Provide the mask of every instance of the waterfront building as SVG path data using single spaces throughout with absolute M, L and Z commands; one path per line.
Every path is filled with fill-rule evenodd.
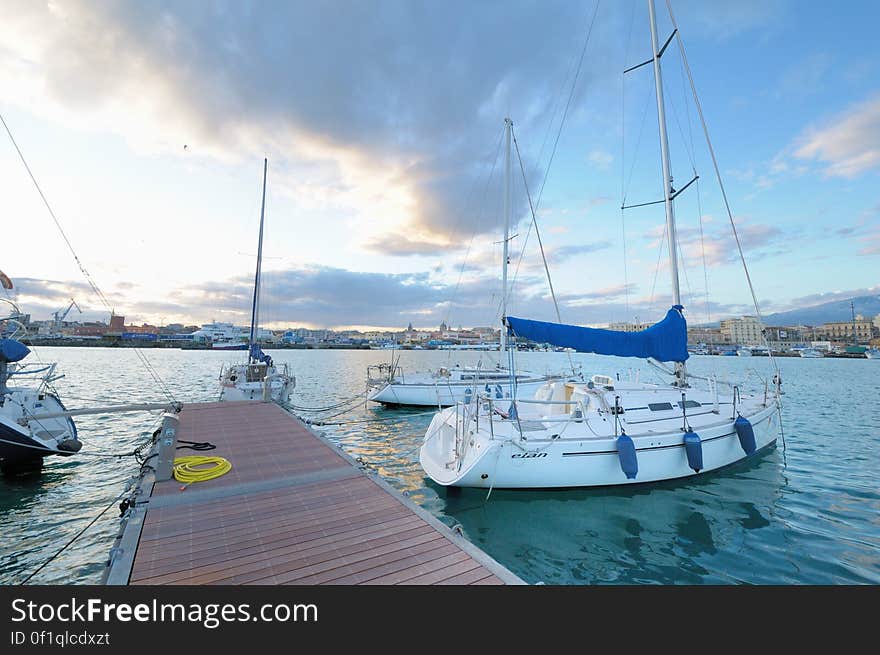
M 720 324 L 721 333 L 726 337 L 729 343 L 741 345 L 758 345 L 763 342 L 762 333 L 763 325 L 756 317 L 747 315 L 739 318 L 733 318 L 722 320 Z

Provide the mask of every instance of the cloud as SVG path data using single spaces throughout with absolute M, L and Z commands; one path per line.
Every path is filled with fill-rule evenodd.
M 614 159 L 613 155 L 603 150 L 596 149 L 589 152 L 587 156 L 587 160 L 596 167 L 601 170 L 607 170 Z
M 810 129 L 797 140 L 794 152 L 795 157 L 805 160 L 822 162 L 825 176 L 852 178 L 873 169 L 880 167 L 880 96 L 876 96 L 852 106 L 831 119 L 822 127 Z
M 739 263 L 740 259 L 735 237 L 730 229 L 728 221 L 715 224 L 711 216 L 704 216 L 702 238 L 698 227 L 677 227 L 679 254 L 688 268 L 702 268 L 704 255 L 707 268 Z M 735 221 L 738 237 L 748 262 L 756 261 L 772 255 L 788 253 L 792 243 L 803 236 L 798 228 L 783 229 L 775 225 L 752 222 L 748 217 L 736 217 Z M 647 248 L 655 251 L 661 246 L 660 241 L 662 237 L 666 246 L 665 226 L 655 226 L 644 235 L 648 239 Z M 665 266 L 665 258 L 660 262 Z
M 837 228 L 833 232 L 839 236 L 853 240 L 860 246 L 856 254 L 866 256 L 880 254 L 880 227 L 877 220 L 880 215 L 880 205 L 876 205 L 862 211 L 855 223 Z
M 91 321 L 96 320 L 107 320 L 108 312 L 94 295 L 93 291 L 87 283 L 20 277 L 14 277 L 13 282 L 14 286 L 12 291 L 5 294 L 16 303 L 22 313 L 31 315 L 33 320 L 46 320 L 56 311 L 63 312 L 70 304 L 73 299 L 81 310 L 72 307 L 67 320 Z M 114 293 L 108 293 L 108 298 L 111 303 L 118 298 Z M 5 305 L 1 309 L 8 309 Z
M 318 266 L 266 272 L 261 294 L 261 324 L 273 328 L 302 326 L 317 328 L 342 328 L 361 326 L 398 329 L 411 322 L 417 328 L 437 327 L 441 321 L 462 326 L 497 325 L 500 319 L 500 282 L 487 276 L 462 279 L 458 284 L 439 282 L 429 273 L 406 274 L 362 272 Z M 216 320 L 245 325 L 249 323 L 252 288 L 251 276 L 243 275 L 216 282 L 179 287 L 158 300 L 144 299 L 126 303 L 126 322 L 132 324 L 149 323 L 159 325 L 173 322 L 194 325 Z M 638 297 L 639 286 L 631 283 L 580 293 L 560 294 L 558 298 L 563 322 L 582 325 L 604 325 L 610 322 L 630 320 L 653 321 L 662 318 L 672 301 L 664 296 Z M 70 293 L 78 292 L 87 299 L 85 285 L 66 285 L 52 280 L 21 279 L 21 309 L 37 320 L 48 319 L 53 311 L 66 307 Z M 556 312 L 543 277 L 520 275 L 508 302 L 509 314 L 556 322 Z M 85 312 L 67 318 L 80 321 L 107 320 L 107 312 L 86 304 L 85 299 L 81 304 Z M 743 313 L 742 306 L 711 304 L 712 315 Z M 704 307 L 701 300 L 690 308 L 695 319 L 701 317 Z
M 368 250 L 383 254 L 399 256 L 452 254 L 457 250 L 458 246 L 452 246 L 449 241 L 438 242 L 427 240 L 415 240 L 399 234 L 391 233 L 376 236 L 369 240 L 364 247 Z
M 294 189 L 333 189 L 331 194 L 317 193 L 317 200 L 359 212 L 361 228 L 431 244 L 470 235 L 476 228 L 467 190 L 484 187 L 496 157 L 503 119 L 510 112 L 523 139 L 548 123 L 567 61 L 559 51 L 582 43 L 592 8 L 561 0 L 512 6 L 499 13 L 493 4 L 454 1 L 449 3 L 349 2 L 182 3 L 169 0 L 144 3 L 132 1 L 37 3 L 21 0 L 7 11 L 0 29 L 0 78 L 7 95 L 77 127 L 118 132 L 141 151 L 181 154 L 186 143 L 188 156 L 238 161 L 264 151 L 275 163 L 276 175 Z M 613 25 L 596 29 L 574 98 L 576 104 L 607 72 Z M 498 211 L 486 215 L 481 231 L 493 231 L 503 219 Z M 530 184 L 537 186 L 536 164 L 527 162 Z M 515 198 L 518 215 L 527 207 L 522 192 Z M 409 246 L 398 239 L 404 255 L 425 245 Z M 533 39 L 537 25 L 542 38 Z
M 559 298 L 562 303 L 569 307 L 580 307 L 593 304 L 598 300 L 606 302 L 619 299 L 625 296 L 635 293 L 638 289 L 638 285 L 632 283 L 624 285 L 619 285 L 603 288 L 592 292 L 564 295 Z
M 772 28 L 780 24 L 791 3 L 786 0 L 741 0 L 736 2 L 708 3 L 697 0 L 686 0 L 677 4 L 679 8 L 674 11 L 680 23 L 682 15 L 688 15 L 695 28 L 701 29 L 705 34 L 718 39 L 726 39 L 748 31 L 767 27 Z M 662 12 L 657 12 L 662 16 Z
M 587 254 L 611 248 L 613 244 L 608 240 L 592 243 L 562 246 L 552 249 L 548 252 L 548 261 L 554 264 L 558 264 L 579 255 Z
M 807 307 L 811 307 L 830 302 L 839 301 L 847 301 L 857 297 L 877 295 L 880 294 L 880 284 L 870 287 L 853 289 L 818 293 L 811 294 L 791 299 L 791 300 L 784 309 L 798 309 Z

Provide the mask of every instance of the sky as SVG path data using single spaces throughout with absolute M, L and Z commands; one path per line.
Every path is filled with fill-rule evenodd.
M 67 320 L 107 320 L 110 308 L 133 323 L 249 322 L 259 224 L 263 158 L 269 159 L 260 322 L 268 327 L 381 328 L 497 325 L 500 317 L 506 116 L 513 120 L 508 314 L 557 321 L 538 236 L 562 321 L 584 325 L 660 320 L 673 299 L 662 203 L 621 211 L 621 206 L 662 199 L 658 127 L 653 70 L 649 64 L 624 75 L 622 71 L 651 57 L 647 4 L 643 0 L 521 1 L 330 0 L 325 2 L 0 0 L 0 111 L 64 233 L 58 229 L 6 133 L 0 130 L 0 208 L 3 232 L 0 267 L 16 284 L 10 295 L 36 320 L 78 302 Z M 683 63 L 689 65 L 760 311 L 769 313 L 857 295 L 880 294 L 880 62 L 877 3 L 779 0 L 672 1 L 683 49 L 674 38 L 660 59 L 674 188 L 700 177 L 675 199 L 682 299 L 691 324 L 755 312 L 751 295 Z M 659 42 L 673 33 L 667 3 L 656 2 Z M 95 293 L 81 267 L 108 301 Z

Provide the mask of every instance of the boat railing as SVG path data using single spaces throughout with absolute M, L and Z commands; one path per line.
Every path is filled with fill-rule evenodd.
M 404 383 L 404 378 L 403 373 L 400 367 L 385 363 L 381 364 L 367 366 L 367 386 L 374 386 L 396 382 Z
M 455 407 L 456 422 L 455 431 L 455 460 L 457 463 L 457 468 L 460 469 L 469 449 L 470 441 L 470 432 L 469 427 L 472 419 L 471 410 L 472 404 L 458 401 Z M 477 405 L 476 415 L 479 414 Z

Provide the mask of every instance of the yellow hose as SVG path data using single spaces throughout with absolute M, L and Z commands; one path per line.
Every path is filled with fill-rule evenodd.
M 229 472 L 232 468 L 231 463 L 223 457 L 194 455 L 176 458 L 174 462 L 173 473 L 175 479 L 186 484 L 210 480 L 221 476 Z M 210 468 L 198 468 L 206 465 L 214 465 Z

